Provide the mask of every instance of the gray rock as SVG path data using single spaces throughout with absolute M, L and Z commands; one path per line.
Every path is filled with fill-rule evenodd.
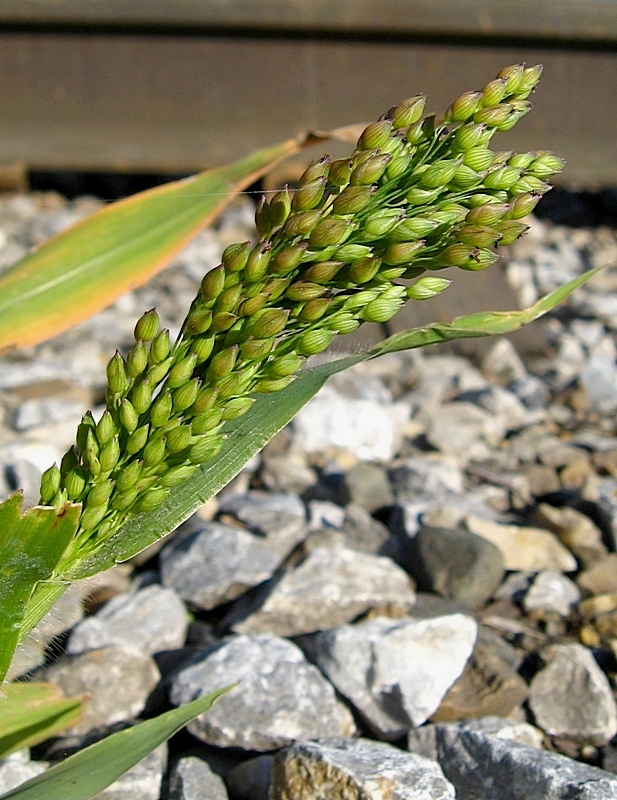
M 342 530 L 345 518 L 345 509 L 341 506 L 333 502 L 326 500 L 311 500 L 308 504 L 308 509 L 309 519 L 308 526 L 310 531 L 318 531 L 324 529 L 329 529 Z
M 478 641 L 461 675 L 448 690 L 436 711 L 432 716 L 432 720 L 442 722 L 489 716 L 508 716 L 521 707 L 528 695 L 528 689 L 526 684 L 514 668 L 506 662 L 484 642 Z
M 543 529 L 496 523 L 490 520 L 469 516 L 466 519 L 467 528 L 472 532 L 487 539 L 499 548 L 504 558 L 504 562 L 506 570 L 523 571 L 553 570 L 563 572 L 574 572 L 577 567 L 576 559 L 559 541 L 552 533 Z
M 407 742 L 410 751 L 438 761 L 443 748 L 452 745 L 462 733 L 469 732 L 478 733 L 503 739 L 536 749 L 542 749 L 543 741 L 543 734 L 539 729 L 528 723 L 496 716 L 488 716 L 480 718 L 472 719 L 455 722 L 442 722 L 430 723 L 409 732 Z
M 607 527 L 610 531 L 612 542 L 612 549 L 617 551 L 617 478 L 611 477 L 597 478 L 587 482 L 584 489 L 584 498 L 590 500 L 597 504 L 607 524 Z
M 223 780 L 213 772 L 207 762 L 195 756 L 187 756 L 179 759 L 177 763 L 172 769 L 169 776 L 168 789 L 162 800 L 201 800 L 205 798 L 209 800 L 228 800 L 228 794 Z
M 482 370 L 483 374 L 505 386 L 515 380 L 524 380 L 527 376 L 527 370 L 515 347 L 509 339 L 501 336 L 491 347 L 482 359 Z
M 579 644 L 555 645 L 548 653 L 548 665 L 535 675 L 531 683 L 529 703 L 537 725 L 550 735 L 585 744 L 605 745 L 617 732 L 617 704 L 608 680 L 596 662 L 588 649 Z
M 372 513 L 393 503 L 393 494 L 385 468 L 381 465 L 363 462 L 351 468 L 345 475 L 344 483 L 350 502 L 358 505 Z
M 445 778 L 436 763 L 417 755 L 403 752 L 389 745 L 365 740 L 348 740 L 335 739 L 316 742 L 301 742 L 281 753 L 275 760 L 270 800 L 315 800 L 318 796 L 332 800 L 350 800 L 354 798 L 370 800 L 453 800 L 455 796 L 453 788 Z
M 379 737 L 391 740 L 399 738 L 411 727 L 420 725 L 435 712 L 448 689 L 461 674 L 475 644 L 477 627 L 473 619 L 460 613 L 423 620 L 378 618 L 359 624 L 345 626 L 319 634 L 314 641 L 314 657 L 318 665 L 341 694 L 349 700 Z
M 156 685 L 160 677 L 157 667 L 151 658 L 132 648 L 117 646 L 112 646 L 72 656 L 66 656 L 50 666 L 36 672 L 36 679 L 48 681 L 57 686 L 65 696 L 86 695 L 90 698 L 79 721 L 65 732 L 68 734 L 80 735 L 121 722 L 132 720 L 142 711 L 149 695 Z
M 315 738 L 331 735 L 353 735 L 355 728 L 350 712 L 336 698 L 333 689 L 316 667 L 308 664 L 299 648 L 284 639 L 267 635 L 240 635 L 225 641 L 218 649 L 197 652 L 173 680 L 171 698 L 174 705 L 182 705 L 198 696 L 238 682 L 238 686 L 218 699 L 208 712 L 189 724 L 188 730 L 202 741 L 221 747 L 236 747 L 263 752 L 286 746 L 295 740 Z
M 393 403 L 388 391 L 380 384 L 381 396 L 374 399 L 362 394 L 355 398 L 344 395 L 329 383 L 297 414 L 292 423 L 296 444 L 308 453 L 330 453 L 340 450 L 350 453 L 360 461 L 388 462 L 400 448 L 404 425 L 410 413 L 410 407 L 404 403 Z
M 507 426 L 504 418 L 497 417 L 470 402 L 453 402 L 438 406 L 424 406 L 416 418 L 424 425 L 427 439 L 432 446 L 443 453 L 454 455 L 464 463 L 471 459 L 488 457 L 493 449 L 499 446 L 507 431 Z
M 489 541 L 468 532 L 424 526 L 410 541 L 410 550 L 406 567 L 416 582 L 419 590 L 434 592 L 442 596 L 467 604 L 471 607 L 480 606 L 489 599 L 501 581 L 504 570 L 504 562 L 500 550 Z
M 566 617 L 571 613 L 581 598 L 580 590 L 575 583 L 559 572 L 546 570 L 537 574 L 523 599 L 523 609 L 532 616 L 540 618 L 549 614 L 556 614 Z
M 446 777 L 455 787 L 457 800 L 483 800 L 490 798 L 502 800 L 590 800 L 615 800 L 617 796 L 617 779 L 605 771 L 579 763 L 566 757 L 519 744 L 515 741 L 462 726 L 448 725 L 436 725 L 435 730 L 433 751 Z M 420 747 L 420 752 L 426 754 L 426 749 Z
M 413 604 L 415 597 L 410 577 L 388 558 L 376 556 L 346 547 L 336 546 L 331 548 L 315 547 L 301 564 L 284 575 L 265 597 L 259 609 L 240 621 L 234 621 L 235 610 L 227 620 L 238 633 L 262 632 L 288 636 L 293 636 L 331 628 L 349 622 L 370 610 L 386 607 L 404 614 Z
M 269 800 L 269 794 L 274 756 L 267 754 L 246 760 L 226 774 L 226 781 L 230 792 L 235 800 Z
M 386 526 L 371 516 L 365 508 L 350 502 L 345 509 L 345 517 L 343 529 L 345 534 L 345 539 L 348 546 L 365 552 L 377 554 L 383 551 L 389 536 L 389 532 Z
M 219 510 L 221 515 L 230 515 L 248 527 L 251 531 L 265 540 L 272 551 L 276 553 L 280 560 L 284 559 L 289 553 L 304 537 L 307 531 L 306 508 L 298 495 L 291 493 L 268 493 L 260 491 L 251 491 L 241 495 L 237 494 L 222 499 Z
M 598 595 L 612 593 L 617 593 L 617 553 L 609 553 L 600 560 L 595 562 L 592 566 L 578 574 L 577 579 L 577 583 L 586 595 Z
M 539 524 L 557 534 L 560 540 L 576 557 L 584 566 L 588 566 L 605 557 L 607 550 L 602 540 L 602 531 L 588 516 L 573 508 L 567 507 L 558 508 L 545 503 L 541 503 L 537 505 L 536 514 Z
M 48 768 L 48 763 L 37 761 L 30 761 L 28 750 L 23 750 L 14 753 L 0 761 L 0 790 L 4 793 L 16 788 L 27 781 L 44 772 Z
M 133 800 L 159 800 L 161 792 L 161 785 L 167 762 L 167 747 L 166 743 L 157 748 L 136 764 L 113 783 L 96 796 L 96 800 L 125 800 L 129 798 Z
M 150 585 L 134 593 L 128 595 L 119 595 L 112 599 L 95 615 L 83 620 L 73 631 L 67 644 L 67 651 L 72 654 L 114 645 L 124 645 L 136 648 L 148 655 L 167 649 L 178 648 L 184 644 L 188 623 L 186 608 L 174 590 L 157 585 Z
M 192 522 L 189 528 L 174 537 L 163 550 L 160 557 L 161 580 L 167 586 L 171 587 L 192 607 L 209 610 L 236 598 L 245 593 L 249 589 L 271 578 L 280 563 L 280 557 L 267 540 L 243 528 L 214 522 L 197 524 Z
M 421 405 L 436 405 L 461 392 L 486 388 L 488 384 L 486 379 L 467 359 L 453 355 L 434 355 L 424 358 L 411 394 L 413 400 Z
M 617 353 L 613 342 L 606 340 L 606 346 L 598 350 L 585 364 L 580 379 L 585 390 L 592 410 L 602 414 L 611 414 L 617 410 Z
M 394 490 L 396 501 L 400 504 L 409 504 L 413 505 L 424 499 L 439 501 L 443 495 L 456 495 L 464 493 L 464 478 L 461 465 L 456 458 L 431 455 L 422 455 L 406 461 L 390 470 L 389 475 Z

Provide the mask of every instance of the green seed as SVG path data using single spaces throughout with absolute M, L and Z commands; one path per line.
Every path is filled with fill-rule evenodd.
M 309 235 L 309 245 L 314 248 L 321 249 L 329 246 L 342 244 L 346 240 L 353 230 L 353 224 L 351 220 L 340 218 L 330 217 L 322 220 L 313 228 Z
M 468 91 L 459 96 L 448 109 L 445 116 L 446 121 L 465 122 L 471 118 L 480 106 L 482 99 L 482 92 L 474 91 Z
M 250 338 L 243 343 L 240 347 L 240 353 L 242 360 L 250 362 L 253 361 L 259 361 L 266 357 L 273 349 L 275 342 L 274 336 L 269 338 L 259 339 Z
M 307 250 L 307 245 L 304 241 L 296 244 L 288 246 L 271 259 L 268 270 L 269 274 L 282 276 L 293 272 L 300 264 Z
M 335 198 L 332 205 L 332 209 L 335 214 L 340 215 L 356 214 L 367 206 L 370 201 L 375 195 L 376 188 L 373 184 L 368 186 L 348 186 Z
M 405 241 L 394 243 L 388 246 L 382 257 L 382 262 L 387 265 L 391 265 L 395 266 L 410 263 L 417 254 L 423 250 L 425 245 L 424 241 L 421 239 L 417 241 Z
M 209 330 L 212 320 L 212 310 L 208 308 L 196 308 L 190 312 L 183 326 L 183 331 L 190 336 L 196 336 L 204 333 Z
M 228 401 L 222 410 L 221 420 L 227 421 L 241 417 L 249 411 L 252 406 L 254 401 L 253 398 L 245 397 L 239 397 Z
M 275 228 L 283 225 L 289 215 L 292 206 L 291 199 L 288 187 L 286 185 L 284 189 L 274 194 L 269 204 L 269 215 L 271 223 Z
M 394 242 L 415 242 L 429 235 L 439 227 L 439 222 L 433 219 L 426 217 L 417 216 L 405 219 L 398 224 L 390 233 L 388 238 Z
M 349 266 L 349 275 L 353 283 L 358 284 L 366 283 L 373 279 L 379 270 L 381 263 L 381 259 L 374 257 L 366 257 L 356 260 Z
M 56 463 L 44 472 L 41 477 L 40 488 L 40 495 L 42 504 L 49 504 L 53 499 L 59 490 L 61 481 L 61 473 Z
M 292 352 L 276 358 L 267 365 L 267 378 L 277 378 L 286 377 L 295 374 L 301 366 L 303 360 L 296 352 Z
M 151 341 L 156 335 L 159 328 L 160 320 L 155 308 L 152 308 L 141 316 L 134 328 L 134 337 L 136 341 L 142 340 L 145 341 Z
M 89 491 L 86 498 L 86 508 L 94 508 L 101 505 L 106 505 L 111 495 L 115 485 L 114 481 L 108 479 L 106 480 L 97 482 Z
M 98 441 L 101 446 L 108 442 L 116 432 L 116 427 L 112 415 L 107 408 L 103 413 L 99 421 L 96 425 L 96 436 Z
M 124 449 L 128 455 L 133 455 L 140 451 L 147 442 L 150 424 L 144 424 L 132 432 L 129 436 Z
M 260 280 L 268 272 L 268 268 L 271 256 L 271 247 L 269 243 L 264 243 L 256 246 L 250 253 L 243 271 L 244 279 L 248 282 L 254 282 Z
M 529 230 L 529 226 L 512 220 L 501 222 L 500 226 L 501 238 L 499 245 L 504 246 L 511 244 Z
M 157 364 L 163 362 L 169 355 L 171 347 L 170 346 L 170 339 L 169 330 L 165 329 L 158 333 L 152 341 L 149 354 L 149 360 L 151 364 Z
M 329 290 L 327 288 L 319 284 L 306 281 L 298 281 L 290 285 L 285 295 L 289 300 L 303 302 L 320 297 Z
M 310 300 L 303 304 L 301 308 L 296 313 L 298 320 L 302 322 L 313 322 L 321 318 L 326 313 L 332 302 L 330 298 L 315 298 L 317 299 Z
M 197 469 L 197 465 L 179 465 L 169 469 L 160 479 L 160 486 L 165 489 L 172 488 L 181 484 L 191 477 Z
M 505 78 L 495 78 L 484 87 L 482 93 L 482 104 L 485 106 L 493 106 L 499 104 L 504 98 L 508 92 L 507 91 L 508 80 Z
M 423 173 L 420 180 L 422 187 L 429 189 L 434 189 L 442 187 L 448 184 L 454 177 L 460 165 L 460 161 L 456 159 L 444 159 L 432 163 Z
M 82 513 L 79 519 L 80 528 L 85 531 L 92 530 L 101 522 L 108 510 L 108 503 L 91 508 L 88 508 L 84 511 Z
M 192 429 L 190 425 L 181 425 L 168 432 L 166 438 L 166 451 L 169 453 L 177 453 L 187 448 L 191 441 L 192 433 Z
M 360 314 L 361 318 L 368 322 L 379 323 L 383 323 L 389 321 L 395 315 L 402 305 L 402 301 L 398 300 L 391 300 L 382 297 L 378 297 L 367 304 Z
M 202 381 L 198 378 L 194 378 L 186 384 L 176 389 L 172 393 L 172 399 L 174 412 L 180 413 L 193 405 L 197 398 Z
M 214 301 L 223 290 L 225 279 L 225 269 L 222 264 L 207 272 L 202 280 L 200 289 L 201 295 L 204 301 L 209 302 Z
M 142 513 L 154 510 L 163 504 L 169 495 L 169 490 L 165 488 L 160 488 L 156 489 L 150 489 L 143 493 L 137 500 L 135 504 L 135 511 Z
M 331 185 L 339 187 L 346 186 L 349 182 L 353 165 L 353 161 L 347 158 L 332 161 L 328 174 L 328 180 Z
M 531 213 L 541 198 L 541 196 L 528 193 L 523 193 L 514 198 L 511 210 L 508 216 L 509 219 L 516 220 L 520 219 Z
M 309 265 L 302 274 L 303 280 L 318 284 L 329 284 L 344 265 L 342 261 L 325 261 L 318 263 Z
M 283 231 L 283 236 L 287 239 L 293 238 L 297 236 L 305 236 L 309 234 L 319 221 L 323 215 L 323 211 L 319 208 L 308 211 L 292 213 L 285 224 Z
M 221 434 L 212 436 L 205 436 L 202 440 L 195 443 L 191 448 L 189 452 L 188 459 L 189 463 L 194 464 L 200 464 L 215 457 L 221 450 L 224 444 L 224 438 Z
M 129 385 L 129 380 L 125 362 L 120 354 L 117 350 L 108 364 L 106 370 L 108 384 L 110 391 L 116 395 L 122 395 L 127 389 Z
M 432 276 L 427 276 L 421 278 L 411 286 L 407 288 L 406 293 L 409 298 L 418 301 L 429 299 L 441 293 L 450 285 L 451 281 L 445 279 Z
M 194 435 L 200 435 L 214 430 L 219 424 L 222 418 L 222 409 L 212 409 L 194 417 L 192 423 L 192 430 Z
M 137 384 L 133 389 L 131 393 L 131 400 L 133 407 L 137 414 L 143 414 L 150 406 L 152 401 L 153 389 L 148 379 L 144 379 Z
M 207 380 L 218 380 L 230 374 L 235 366 L 238 354 L 238 346 L 235 345 L 222 350 L 212 357 L 206 373 Z
M 502 233 L 490 227 L 479 225 L 464 225 L 457 234 L 459 240 L 465 244 L 476 247 L 486 247 L 495 246 L 502 238 Z
M 142 457 L 144 465 L 148 467 L 152 467 L 157 465 L 163 461 L 166 449 L 166 436 L 157 436 L 157 437 L 148 441 L 143 450 Z
M 231 244 L 224 249 L 222 256 L 222 262 L 225 268 L 228 272 L 235 273 L 239 272 L 243 270 L 249 255 L 251 248 L 251 242 L 247 242 Z
M 143 466 L 143 462 L 139 460 L 128 462 L 118 474 L 116 480 L 116 488 L 118 492 L 123 492 L 133 487 L 137 482 L 141 476 Z
M 80 467 L 74 467 L 66 476 L 64 480 L 64 487 L 67 493 L 68 499 L 72 500 L 76 500 L 80 499 L 86 483 L 84 472 Z
M 123 511 L 132 506 L 137 498 L 138 494 L 137 488 L 133 487 L 123 491 L 114 493 L 113 497 L 111 499 L 111 508 L 118 511 Z
M 470 224 L 490 226 L 494 225 L 504 218 L 512 209 L 512 205 L 508 203 L 489 203 L 477 206 L 469 211 L 465 217 L 465 221 Z
M 368 215 L 363 223 L 362 232 L 366 240 L 384 238 L 404 217 L 404 212 L 400 209 L 381 209 Z
M 311 210 L 321 205 L 327 184 L 327 178 L 322 176 L 311 182 L 302 184 L 295 193 L 291 206 L 294 212 L 301 212 Z
M 525 66 L 524 64 L 515 64 L 502 69 L 498 74 L 497 77 L 506 79 L 506 90 L 507 94 L 515 94 L 518 90 L 521 84 L 523 77 Z
M 358 150 L 369 150 L 380 149 L 386 145 L 390 138 L 393 127 L 393 122 L 389 119 L 385 119 L 370 124 L 365 129 L 359 138 L 357 145 Z
M 350 263 L 359 258 L 372 255 L 373 254 L 373 250 L 371 246 L 353 243 L 355 244 L 345 244 L 338 248 L 336 255 L 337 255 L 337 259 L 344 263 Z
M 139 416 L 132 404 L 128 399 L 124 398 L 121 402 L 119 410 L 119 415 L 120 421 L 124 428 L 131 434 L 137 427 L 139 423 Z
M 114 436 L 102 449 L 98 457 L 102 472 L 107 473 L 112 471 L 118 462 L 120 457 L 120 448 L 118 436 Z
M 328 329 L 340 334 L 347 334 L 356 330 L 361 324 L 359 320 L 349 311 L 341 311 L 326 320 L 325 324 Z
M 270 217 L 269 208 L 265 195 L 262 195 L 259 199 L 255 214 L 255 226 L 261 240 L 269 239 L 275 226 Z
M 483 183 L 486 188 L 501 190 L 507 190 L 520 178 L 521 170 L 515 167 L 505 166 L 488 173 L 485 177 Z
M 315 355 L 324 351 L 330 344 L 335 335 L 333 331 L 322 329 L 308 330 L 300 335 L 295 345 L 296 351 L 301 355 L 308 356 Z
M 201 364 L 209 358 L 213 350 L 216 339 L 215 334 L 212 332 L 193 339 L 191 343 L 190 350 L 197 358 L 196 365 Z
M 145 342 L 142 340 L 138 340 L 128 352 L 126 361 L 128 373 L 130 377 L 135 378 L 143 372 L 147 366 L 148 362 L 148 353 Z
M 250 316 L 263 308 L 267 303 L 269 299 L 269 294 L 265 293 L 261 293 L 254 296 L 243 301 L 237 312 L 239 316 L 243 317 Z
M 167 386 L 172 389 L 181 386 L 189 380 L 191 379 L 193 371 L 197 361 L 197 357 L 194 353 L 190 353 L 171 368 L 167 380 Z
M 212 330 L 218 332 L 222 332 L 230 330 L 238 320 L 238 316 L 230 312 L 219 312 L 214 315 L 212 323 Z
M 392 110 L 391 115 L 394 129 L 406 128 L 418 121 L 421 117 L 425 108 L 426 98 L 423 94 L 419 94 L 404 101 L 398 105 Z
M 287 387 L 294 379 L 293 375 L 288 377 L 286 377 L 275 379 L 270 379 L 266 378 L 259 380 L 255 386 L 254 391 L 260 393 L 272 393 L 280 391 Z
M 482 147 L 474 147 L 467 151 L 462 155 L 463 165 L 476 171 L 476 172 L 480 172 L 488 168 L 494 164 L 495 158 L 494 152 L 489 149 Z
M 268 339 L 279 334 L 286 326 L 289 314 L 289 311 L 281 308 L 276 308 L 272 309 L 265 309 L 249 319 L 247 326 L 247 332 L 256 339 Z
M 331 157 L 326 154 L 321 159 L 311 162 L 300 178 L 299 183 L 300 186 L 310 183 L 321 177 L 327 177 L 329 173 L 331 162 Z
M 391 160 L 391 155 L 387 154 L 377 154 L 354 167 L 350 177 L 350 183 L 354 186 L 374 184 L 382 177 Z

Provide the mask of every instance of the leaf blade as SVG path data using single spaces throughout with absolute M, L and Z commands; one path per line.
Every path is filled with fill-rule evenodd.
M 233 687 L 226 687 L 204 697 L 200 697 L 185 706 L 166 712 L 157 717 L 111 735 L 71 756 L 18 787 L 0 796 L 0 800 L 15 798 L 22 800 L 67 800 L 89 800 L 108 786 L 157 747 L 176 733 L 194 718 L 207 711 L 218 697 Z

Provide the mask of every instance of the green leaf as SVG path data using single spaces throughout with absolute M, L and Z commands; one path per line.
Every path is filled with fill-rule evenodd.
M 193 719 L 208 710 L 216 699 L 233 687 L 227 687 L 202 697 L 182 707 L 167 712 L 157 717 L 111 735 L 71 756 L 18 787 L 0 796 L 0 800 L 15 798 L 24 800 L 89 800 L 108 786 Z
M 64 698 L 53 684 L 38 682 L 17 682 L 3 685 L 0 689 L 0 758 L 25 747 L 31 747 L 57 734 L 66 728 L 76 724 L 81 715 L 82 698 Z
M 17 493 L 0 503 L 0 680 L 5 676 L 21 632 L 26 605 L 36 584 L 50 577 L 68 543 L 76 532 L 81 506 L 68 504 L 58 514 L 54 508 L 42 507 L 31 508 L 22 515 L 23 496 Z
M 203 465 L 192 477 L 172 491 L 163 508 L 133 517 L 106 543 L 105 547 L 83 561 L 65 577 L 71 580 L 89 576 L 112 566 L 115 562 L 126 560 L 174 529 L 229 482 L 242 468 L 314 395 L 330 376 L 363 361 L 391 352 L 415 348 L 461 338 L 480 337 L 513 331 L 552 309 L 575 289 L 595 275 L 598 270 L 591 270 L 554 291 L 527 309 L 504 312 L 489 312 L 457 318 L 450 324 L 438 324 L 407 330 L 388 338 L 369 351 L 329 362 L 303 371 L 289 387 L 277 393 L 258 396 L 251 410 L 228 428 L 229 435 L 223 452 L 215 459 Z
M 240 161 L 146 191 L 107 206 L 51 239 L 4 272 L 0 278 L 0 351 L 37 344 L 77 324 L 108 305 L 127 290 L 143 283 L 159 271 L 242 190 L 268 171 L 274 164 L 295 153 L 310 140 L 290 140 L 255 152 Z

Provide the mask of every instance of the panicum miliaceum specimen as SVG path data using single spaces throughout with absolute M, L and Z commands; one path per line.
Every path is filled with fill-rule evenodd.
M 550 187 L 545 180 L 562 169 L 564 161 L 547 152 L 495 152 L 488 147 L 495 132 L 510 130 L 531 108 L 528 98 L 541 76 L 541 67 L 519 64 L 503 69 L 483 90 L 462 94 L 447 110 L 443 123 L 424 113 L 425 96 L 419 95 L 402 102 L 364 130 L 351 157 L 337 160 L 326 156 L 307 167 L 295 192 L 285 188 L 260 202 L 256 211 L 257 243 L 232 244 L 223 251 L 221 264 L 206 274 L 176 342 L 172 344 L 154 309 L 145 313 L 135 326 L 135 343 L 125 359 L 117 352 L 107 366 L 107 408 L 98 421 L 86 413 L 78 429 L 76 446 L 42 476 L 41 503 L 59 506 L 67 500 L 83 503 L 79 533 L 64 559 L 85 555 L 101 546 L 129 516 L 163 505 L 168 492 L 223 449 L 225 423 L 248 412 L 256 393 L 280 391 L 292 381 L 307 358 L 325 350 L 337 334 L 349 333 L 366 321 L 382 323 L 391 319 L 407 299 L 422 300 L 442 292 L 450 282 L 431 273 L 450 266 L 479 272 L 499 259 L 493 248 L 509 244 L 526 231 L 523 219 Z

